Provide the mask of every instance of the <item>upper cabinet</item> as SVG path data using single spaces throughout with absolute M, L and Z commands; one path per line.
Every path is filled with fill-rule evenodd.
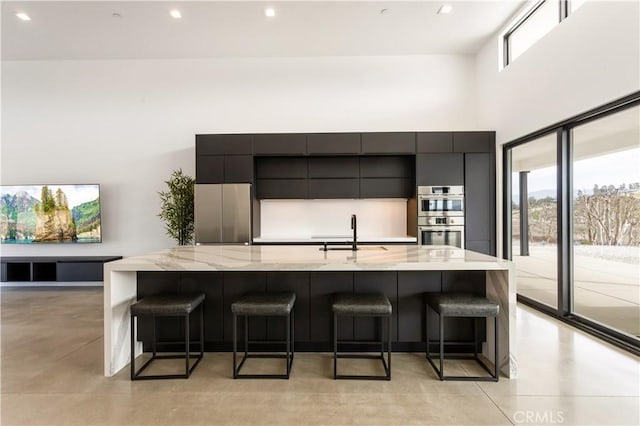
M 453 146 L 453 132 L 418 132 L 416 138 L 416 147 L 418 153 L 450 153 L 454 151 Z
M 379 133 L 362 133 L 362 154 L 414 154 L 416 151 L 416 134 L 413 132 L 383 132 Z
M 306 134 L 292 134 L 257 134 L 253 136 L 253 147 L 255 155 L 304 155 L 307 153 L 306 140 Z
M 418 186 L 437 186 L 464 185 L 464 161 L 463 154 L 455 153 L 434 153 L 430 154 L 418 154 L 416 164 L 416 180 Z
M 361 133 L 320 133 L 318 134 L 311 134 L 307 135 L 307 152 L 311 155 L 328 155 L 351 154 L 359 154 L 361 151 Z
M 252 144 L 253 136 L 244 134 L 224 134 L 222 135 L 196 135 L 196 156 L 207 155 L 251 155 L 253 151 Z
M 453 151 L 461 153 L 490 153 L 494 149 L 495 143 L 495 132 L 482 131 L 477 131 L 475 132 L 453 132 Z

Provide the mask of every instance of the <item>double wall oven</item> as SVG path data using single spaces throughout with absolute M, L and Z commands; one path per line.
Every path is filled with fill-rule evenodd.
M 423 245 L 446 245 L 464 248 L 464 186 L 418 186 L 418 235 L 419 243 Z

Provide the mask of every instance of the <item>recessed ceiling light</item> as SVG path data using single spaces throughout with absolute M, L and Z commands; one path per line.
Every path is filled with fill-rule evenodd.
M 171 16 L 176 19 L 180 19 L 182 16 L 180 11 L 178 10 L 171 10 L 170 13 Z
M 449 4 L 444 4 L 442 5 L 441 5 L 437 12 L 437 14 L 449 14 L 452 12 L 453 8 L 453 6 Z
M 18 12 L 20 13 L 16 13 L 16 17 L 24 21 L 30 21 L 31 19 L 27 14 L 23 12 Z
M 276 12 L 274 8 L 273 8 L 270 7 L 265 9 L 265 15 L 268 17 L 274 17 L 276 14 Z
M 388 11 L 388 9 L 384 8 L 382 9 L 381 9 L 379 13 L 382 14 L 386 14 Z
M 112 12 L 112 17 L 115 18 L 122 18 L 122 15 L 120 13 L 116 12 L 114 12 L 113 14 Z

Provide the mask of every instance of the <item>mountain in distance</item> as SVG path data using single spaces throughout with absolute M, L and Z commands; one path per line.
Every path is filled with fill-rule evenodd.
M 20 191 L 14 194 L 4 194 L 0 199 L 0 236 L 4 239 L 22 239 L 35 234 L 37 220 L 37 216 L 34 209 L 36 205 L 41 204 L 39 200 L 31 196 L 26 191 Z
M 100 226 L 100 207 L 99 198 L 91 201 L 80 204 L 72 208 L 71 214 L 75 222 L 78 234 L 85 233 L 89 233 L 99 228 Z

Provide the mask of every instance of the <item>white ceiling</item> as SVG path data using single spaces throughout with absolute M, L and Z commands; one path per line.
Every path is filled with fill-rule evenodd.
M 444 1 L 397 1 L 375 2 L 362 1 L 304 2 L 261 2 L 229 1 L 225 2 L 195 1 L 190 2 L 156 1 L 125 2 L 117 1 L 30 1 L 2 3 L 2 60 L 174 58 L 393 55 L 432 54 L 473 54 L 524 5 L 521 0 L 483 1 L 447 1 L 455 6 L 451 15 L 435 14 Z M 278 13 L 275 18 L 265 18 L 264 9 L 268 6 L 274 7 Z M 14 14 L 18 12 L 26 12 L 32 19 L 28 22 L 19 21 Z M 182 19 L 176 20 L 168 14 L 174 7 L 182 12 Z M 121 17 L 112 17 L 117 12 Z

